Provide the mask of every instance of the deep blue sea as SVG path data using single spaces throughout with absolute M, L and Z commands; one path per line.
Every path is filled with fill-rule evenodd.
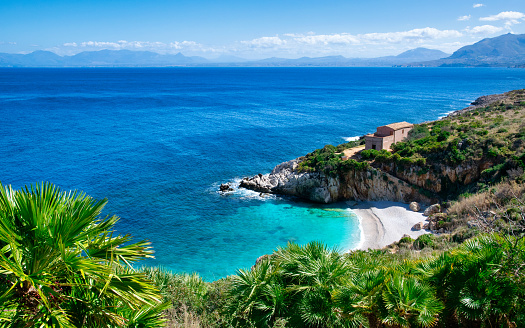
M 156 252 L 156 259 L 143 263 L 147 265 L 160 265 L 177 272 L 197 272 L 210 281 L 234 273 L 237 268 L 250 267 L 258 257 L 291 240 L 302 244 L 316 239 L 344 250 L 354 247 L 361 241 L 358 218 L 342 204 L 321 206 L 273 196 L 261 197 L 256 193 L 240 190 L 224 196 L 217 192 L 219 184 L 237 181 L 242 177 L 269 172 L 276 164 L 303 155 L 327 144 L 340 144 L 348 138 L 375 131 L 376 126 L 401 121 L 417 123 L 434 119 L 466 106 L 477 97 L 525 87 L 525 69 L 475 68 L 116 68 L 38 69 L 0 68 L 0 181 L 16 188 L 39 181 L 51 181 L 66 190 L 77 189 L 97 198 L 108 198 L 107 212 L 122 217 L 117 226 L 118 233 L 131 233 L 136 240 L 149 238 Z

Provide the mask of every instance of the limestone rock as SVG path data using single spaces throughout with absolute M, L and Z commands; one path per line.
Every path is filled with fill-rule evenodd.
M 441 210 L 441 208 L 439 204 L 433 204 L 426 209 L 423 214 L 425 216 L 431 216 L 432 214 L 439 213 Z
M 414 211 L 415 212 L 419 212 L 421 208 L 419 204 L 420 203 L 415 202 L 411 202 L 409 205 L 410 210 Z
M 423 229 L 428 230 L 429 228 L 429 223 L 427 222 L 425 222 L 423 226 Z
M 233 188 L 228 184 L 221 184 L 219 190 L 224 193 L 224 192 L 228 192 L 233 191 Z
M 412 228 L 412 230 L 419 231 L 422 229 L 423 229 L 423 228 L 425 224 L 425 222 L 418 222 L 420 223 L 416 223 Z
M 352 200 L 357 201 L 364 200 L 379 201 L 384 200 L 407 203 L 415 200 L 426 203 L 430 202 L 428 197 L 420 193 L 419 189 L 385 172 L 374 168 L 363 169 L 349 169 L 344 175 L 330 176 L 320 172 L 302 172 L 297 169 L 304 157 L 278 164 L 269 174 L 259 174 L 251 178 L 244 178 L 240 183 L 240 187 L 260 192 L 294 196 L 320 203 L 330 203 L 345 200 Z
M 445 221 L 447 217 L 448 216 L 444 213 L 435 213 L 430 216 L 428 220 L 431 221 L 437 222 L 441 221 Z
M 434 231 L 437 229 L 437 223 L 433 221 L 431 221 L 430 223 L 429 221 L 428 228 L 429 230 Z

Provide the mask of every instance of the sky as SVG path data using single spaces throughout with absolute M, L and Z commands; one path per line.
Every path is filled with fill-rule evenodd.
M 214 58 L 234 56 L 249 59 L 276 57 L 290 58 L 332 56 L 340 55 L 351 58 L 367 58 L 398 54 L 417 47 L 436 49 L 451 53 L 463 46 L 488 38 L 508 33 L 525 34 L 525 0 L 491 0 L 476 2 L 461 0 L 300 0 L 220 0 L 0 0 L 0 52 L 15 53 L 28 53 L 38 50 L 52 51 L 60 55 L 73 55 L 82 51 L 113 50 L 140 50 Z

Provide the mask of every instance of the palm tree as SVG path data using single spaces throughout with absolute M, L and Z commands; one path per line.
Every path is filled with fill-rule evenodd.
M 332 294 L 341 284 L 349 273 L 349 266 L 336 249 L 331 249 L 319 242 L 314 241 L 302 246 L 290 242 L 285 248 L 279 248 L 275 253 L 274 257 L 287 288 L 293 295 L 293 303 L 298 306 L 291 320 L 304 326 L 321 327 L 338 325 L 340 317 L 336 314 L 332 298 Z
M 243 320 L 247 319 L 259 327 L 266 327 L 275 321 L 277 318 L 286 316 L 287 305 L 287 297 L 284 287 L 275 270 L 275 266 L 271 263 L 270 259 L 265 259 L 259 263 L 250 270 L 239 269 L 237 275 L 233 276 L 233 283 L 234 289 L 232 292 L 237 301 L 234 307 L 233 311 L 237 321 L 244 325 L 248 324 Z
M 516 243 L 510 238 L 503 238 L 497 235 L 483 235 L 467 241 L 457 249 L 445 253 L 436 259 L 421 266 L 421 271 L 438 291 L 438 296 L 446 306 L 447 321 L 456 326 L 460 323 L 469 327 L 488 327 L 512 325 L 512 321 L 523 320 L 521 313 L 524 308 L 520 300 L 525 298 L 523 273 L 519 271 L 525 260 L 525 246 L 523 241 Z
M 365 270 L 354 273 L 342 287 L 334 292 L 333 297 L 335 305 L 340 309 L 343 318 L 358 325 L 364 325 L 368 324 L 368 328 L 376 328 L 381 327 L 381 309 L 383 306 L 382 291 L 388 278 L 385 269 L 377 269 L 375 270 Z
M 158 321 L 163 306 L 157 289 L 150 284 L 143 273 L 133 271 L 132 264 L 140 259 L 152 257 L 152 251 L 147 241 L 132 243 L 129 235 L 113 235 L 112 230 L 119 218 L 115 216 L 100 218 L 101 213 L 108 200 L 97 201 L 81 192 L 63 192 L 51 183 L 42 183 L 15 191 L 9 186 L 0 185 L 0 320 L 11 325 L 24 327 L 39 326 L 55 326 L 66 327 L 83 326 L 100 327 L 110 325 L 124 327 L 131 323 L 148 316 Z
M 438 301 L 432 288 L 415 277 L 405 277 L 400 273 L 396 273 L 386 284 L 382 294 L 387 314 L 381 321 L 391 327 L 433 327 L 438 321 L 438 316 L 444 306 Z

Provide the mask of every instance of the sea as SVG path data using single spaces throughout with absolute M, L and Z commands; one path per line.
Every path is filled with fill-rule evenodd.
M 357 247 L 361 241 L 359 220 L 346 203 L 319 205 L 291 198 L 261 194 L 236 187 L 242 178 L 271 171 L 276 164 L 298 157 L 329 144 L 337 145 L 375 130 L 379 126 L 400 121 L 419 123 L 437 119 L 466 106 L 478 97 L 525 87 L 525 70 L 499 68 L 0 68 L 0 182 L 17 188 L 43 181 L 50 181 L 64 190 L 80 190 L 97 199 L 108 198 L 105 213 L 121 217 L 115 228 L 117 233 L 133 235 L 135 241 L 148 239 L 155 251 L 155 259 L 143 261 L 136 265 L 159 266 L 174 272 L 197 273 L 209 282 L 236 273 L 237 268 L 251 268 L 257 258 L 291 242 L 302 244 L 318 240 L 335 249 L 345 251 Z M 234 191 L 224 194 L 218 192 L 221 183 L 234 185 Z

